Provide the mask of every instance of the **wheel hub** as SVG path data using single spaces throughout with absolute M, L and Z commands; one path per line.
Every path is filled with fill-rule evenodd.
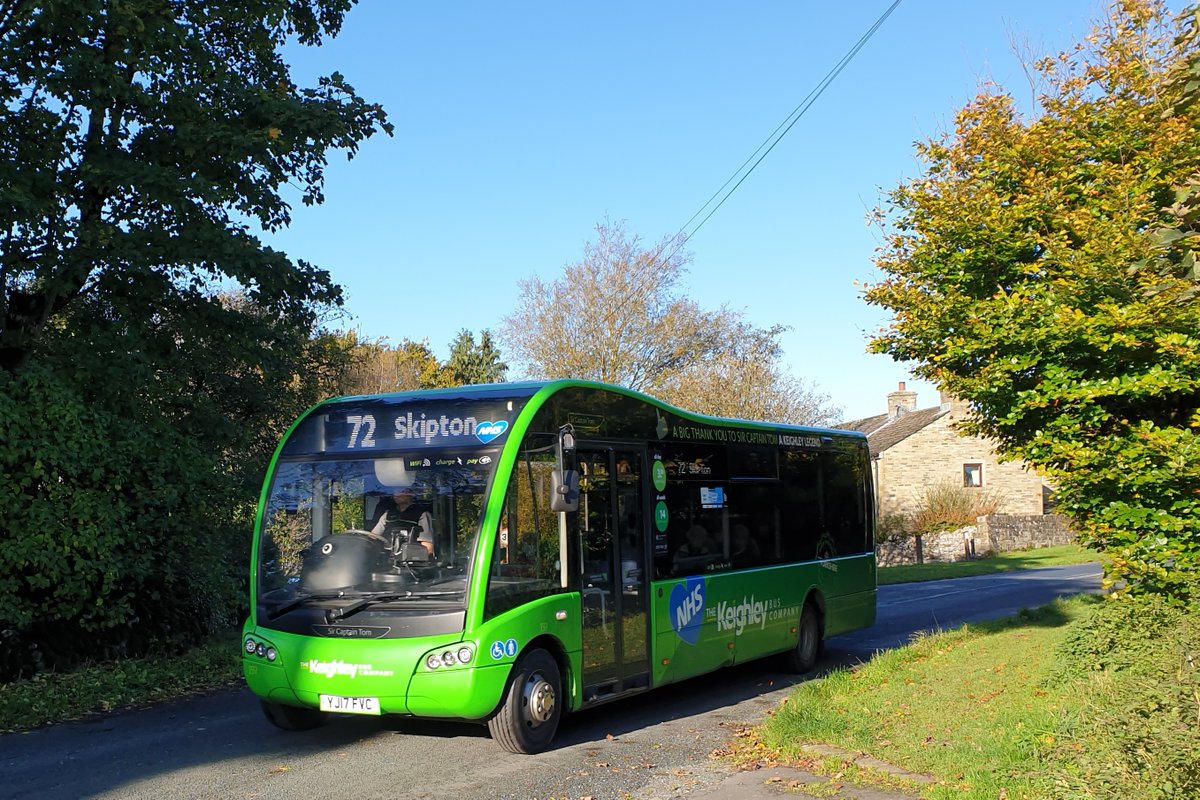
M 536 726 L 547 722 L 552 718 L 556 702 L 554 687 L 539 674 L 531 676 L 525 687 L 525 694 L 526 708 L 530 719 Z

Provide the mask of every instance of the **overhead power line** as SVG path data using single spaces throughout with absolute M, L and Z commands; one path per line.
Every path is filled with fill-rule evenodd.
M 818 84 L 731 176 L 679 230 L 673 238 L 677 243 L 667 258 L 673 256 L 715 213 L 741 185 L 824 92 L 880 28 L 903 0 L 895 0 L 891 4 Z M 711 206 L 711 210 L 687 233 L 688 226 Z M 732 182 L 732 187 L 725 191 Z M 713 203 L 720 196 L 719 202 Z
M 668 244 L 675 244 L 665 256 L 660 255 L 662 250 L 653 257 L 660 262 L 668 262 L 715 213 L 741 185 L 824 92 L 880 28 L 903 0 L 894 0 L 891 4 L 805 98 L 707 201 L 679 230 L 671 239 L 665 240 L 661 249 L 665 250 Z M 710 210 L 690 232 L 686 232 L 689 225 L 712 205 Z M 611 321 L 617 309 L 613 307 L 605 316 L 605 324 Z M 721 200 L 712 207 L 713 201 L 720 196 Z M 732 182 L 733 186 L 721 195 Z

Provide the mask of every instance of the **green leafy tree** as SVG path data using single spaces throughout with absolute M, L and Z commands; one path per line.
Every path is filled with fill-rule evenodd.
M 472 332 L 462 329 L 451 344 L 450 356 L 446 365 L 456 385 L 468 385 L 505 382 L 508 366 L 501 359 L 499 350 L 493 340 L 490 331 L 483 329 L 478 345 Z
M 684 295 L 681 286 L 690 257 L 680 252 L 677 240 L 665 239 L 649 250 L 642 247 L 639 238 L 629 236 L 621 223 L 597 225 L 598 241 L 586 245 L 582 262 L 565 266 L 562 276 L 550 283 L 535 277 L 521 281 L 517 308 L 501 322 L 499 337 L 533 378 L 581 378 L 611 383 L 650 393 L 694 411 L 759 419 L 776 418 L 814 422 L 836 415 L 825 406 L 827 399 L 781 372 L 779 337 L 786 327 L 759 329 L 725 306 L 708 311 Z
M 415 342 L 405 339 L 395 351 L 398 380 L 397 390 L 411 390 L 427 388 L 440 388 L 455 385 L 450 369 L 434 355 L 427 341 Z
M 1195 263 L 1188 244 L 1195 227 L 1194 190 L 1200 168 L 1200 108 L 1193 101 L 1199 75 L 1196 8 L 1172 20 L 1159 2 L 1128 0 L 1115 5 L 1082 45 L 1035 64 L 1044 87 L 1038 115 L 1022 117 L 1009 94 L 991 86 L 958 113 L 954 131 L 917 145 L 925 174 L 894 189 L 878 217 L 891 228 L 875 264 L 886 276 L 866 290 L 866 299 L 892 312 L 895 322 L 872 339 L 873 350 L 917 363 L 916 372 L 969 402 L 974 412 L 967 430 L 993 438 L 1004 455 L 1036 464 L 1057 483 L 1060 508 L 1073 516 L 1085 542 L 1109 555 L 1109 582 L 1126 592 L 1159 592 L 1182 598 L 1196 594 L 1200 569 L 1200 311 Z
M 381 108 L 362 100 L 338 73 L 321 79 L 315 88 L 298 88 L 278 51 L 291 37 L 311 46 L 338 32 L 351 0 L 268 0 L 192 3 L 163 0 L 67 2 L 0 2 L 0 219 L 0 369 L 12 372 L 26 364 L 43 329 L 86 292 L 101 292 L 116 282 L 140 282 L 164 298 L 178 298 L 220 276 L 246 288 L 256 303 L 279 314 L 308 314 L 311 302 L 340 302 L 340 293 L 323 270 L 262 245 L 250 223 L 272 231 L 288 224 L 291 217 L 284 186 L 306 204 L 321 203 L 327 150 L 337 147 L 353 155 L 360 141 L 379 130 L 392 131 Z
M 294 86 L 277 51 L 287 39 L 313 45 L 339 31 L 347 0 L 256 0 L 251 3 L 95 0 L 70 2 L 0 2 L 0 403 L 0 603 L 8 610 L 0 656 L 0 682 L 38 669 L 65 668 L 81 659 L 138 652 L 165 641 L 186 641 L 236 620 L 243 605 L 249 530 L 263 471 L 285 425 L 333 386 L 347 367 L 346 349 L 318 327 L 321 316 L 341 299 L 327 273 L 262 245 L 251 226 L 271 231 L 289 223 L 289 201 L 320 202 L 326 155 L 331 148 L 352 152 L 365 137 L 389 127 L 381 109 L 362 100 L 337 74 L 306 90 Z

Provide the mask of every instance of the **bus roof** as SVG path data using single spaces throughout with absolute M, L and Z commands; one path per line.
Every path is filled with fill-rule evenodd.
M 360 403 L 366 401 L 378 403 L 399 403 L 420 399 L 477 401 L 513 399 L 527 400 L 540 393 L 553 394 L 568 388 L 589 388 L 608 391 L 639 399 L 686 419 L 708 424 L 807 430 L 849 439 L 866 439 L 866 435 L 853 430 L 800 425 L 788 423 L 706 415 L 679 408 L 642 392 L 611 384 L 581 379 L 558 379 L 550 380 L 467 385 L 433 389 L 425 389 L 370 395 L 357 395 L 332 398 L 318 404 L 312 411 L 334 405 Z

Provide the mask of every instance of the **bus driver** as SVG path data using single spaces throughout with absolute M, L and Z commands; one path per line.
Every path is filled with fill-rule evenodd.
M 390 542 L 397 552 L 404 543 L 416 543 L 424 547 L 431 558 L 434 548 L 433 523 L 429 505 L 417 500 L 412 486 L 399 486 L 394 489 L 389 505 L 379 517 L 371 533 Z

